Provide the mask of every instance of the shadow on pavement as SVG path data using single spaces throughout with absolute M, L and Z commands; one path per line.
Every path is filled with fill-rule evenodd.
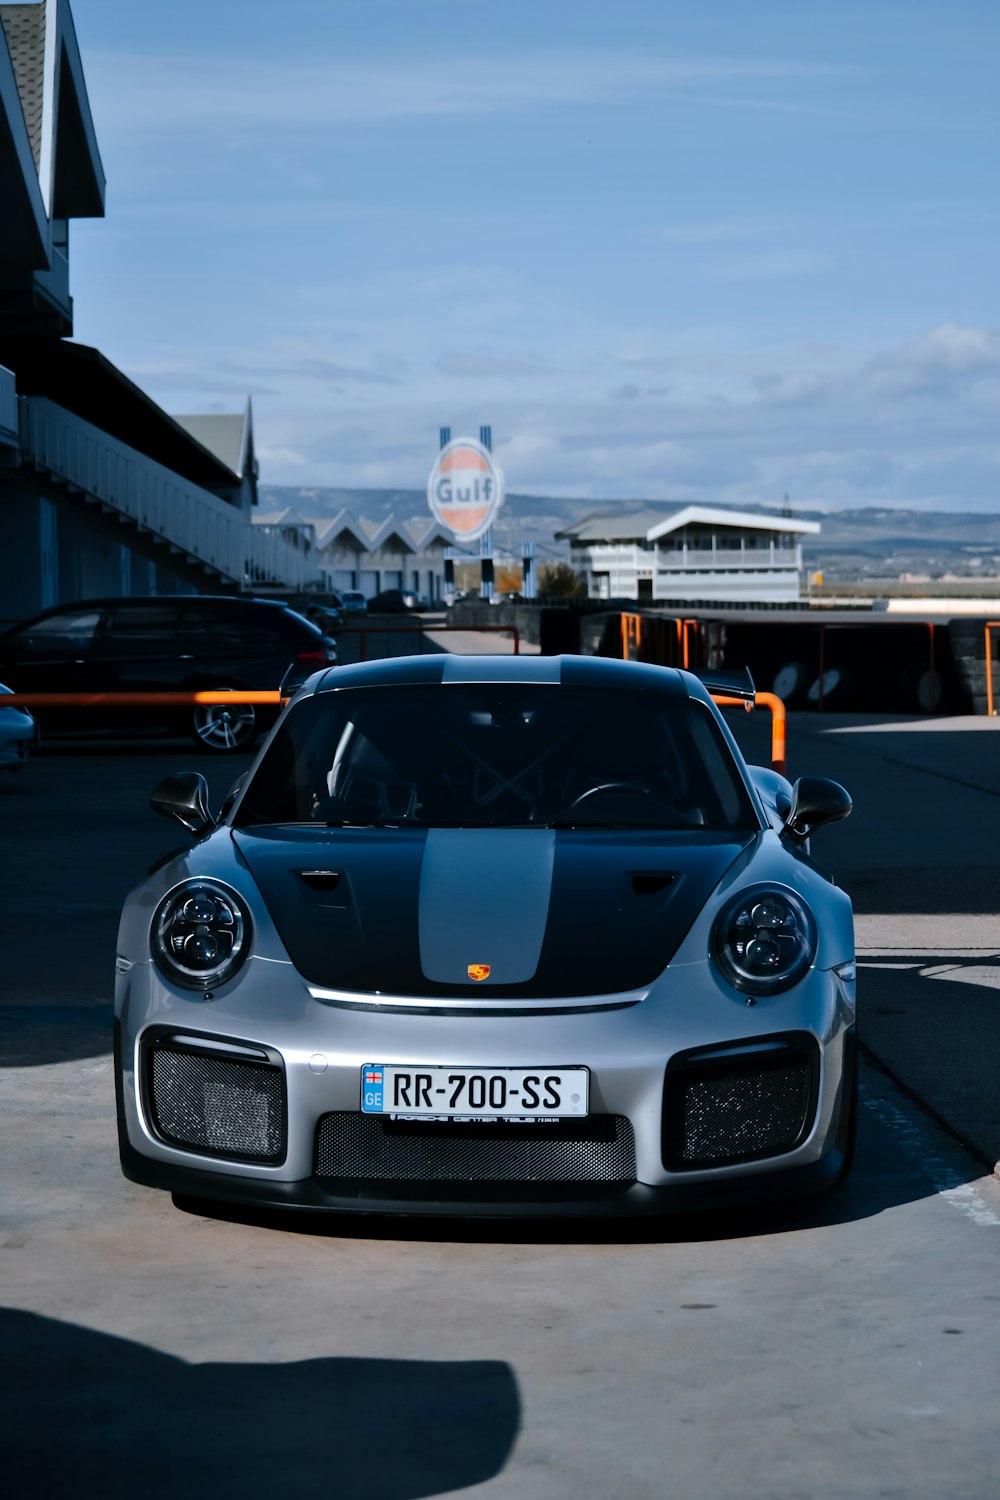
M 191 1364 L 140 1344 L 26 1312 L 4 1310 L 0 1312 L 0 1340 L 9 1377 L 0 1411 L 5 1492 L 13 1496 L 141 1496 L 148 1500 L 239 1495 L 247 1500 L 290 1493 L 337 1496 L 341 1500 L 417 1500 L 487 1482 L 503 1470 L 520 1427 L 520 1402 L 514 1372 L 501 1361 L 421 1361 L 332 1357 L 273 1364 Z
M 111 1055 L 113 1008 L 108 1002 L 82 1000 L 63 1005 L 40 1003 L 33 1005 L 0 1003 L 0 1067 L 29 1067 Z
M 897 864 L 883 870 L 839 864 L 836 869 L 837 881 L 851 897 L 856 915 L 882 915 L 899 916 L 929 914 L 936 916 L 996 915 L 1000 910 L 1000 861 L 995 869 L 948 865 L 944 863 L 910 863 L 902 860 Z M 886 845 L 891 848 L 891 833 L 886 833 Z
M 933 1118 L 946 1123 L 951 1132 L 990 1169 L 1000 1158 L 1000 1091 L 997 1086 L 997 1060 L 1000 1055 L 1000 956 L 994 946 L 977 955 L 957 956 L 927 951 L 915 954 L 895 950 L 889 955 L 859 955 L 860 1035 L 866 1047 L 907 1090 L 919 1098 Z

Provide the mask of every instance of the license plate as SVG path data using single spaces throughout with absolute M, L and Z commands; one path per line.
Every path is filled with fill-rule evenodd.
M 457 1118 L 553 1119 L 588 1115 L 589 1071 L 585 1068 L 479 1068 L 409 1065 L 370 1065 L 362 1070 L 362 1112 L 390 1116 Z

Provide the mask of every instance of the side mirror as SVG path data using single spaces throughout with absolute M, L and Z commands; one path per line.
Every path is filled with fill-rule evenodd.
M 216 826 L 216 821 L 209 809 L 207 782 L 202 774 L 191 772 L 180 772 L 167 777 L 150 794 L 150 805 L 158 814 L 176 819 L 190 832 L 199 835 Z
M 802 776 L 793 784 L 791 804 L 785 820 L 784 835 L 797 843 L 804 843 L 810 834 L 826 824 L 845 819 L 852 811 L 853 803 L 849 793 L 838 783 L 825 777 Z

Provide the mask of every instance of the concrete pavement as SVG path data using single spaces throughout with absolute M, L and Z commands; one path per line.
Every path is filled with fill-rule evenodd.
M 859 962 L 860 1036 L 872 1055 L 991 1168 L 1000 1161 L 1000 720 L 983 718 L 917 718 L 799 713 L 788 716 L 789 775 L 816 772 L 843 782 L 854 798 L 855 808 L 847 822 L 820 832 L 813 841 L 813 854 L 832 869 L 855 903 Z M 730 722 L 754 759 L 767 760 L 768 715 L 730 715 Z

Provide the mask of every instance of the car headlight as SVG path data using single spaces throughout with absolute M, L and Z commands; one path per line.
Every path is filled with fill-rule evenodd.
M 816 950 L 816 925 L 810 910 L 800 898 L 784 887 L 756 886 L 740 892 L 726 903 L 713 924 L 711 944 L 713 957 L 725 977 L 740 991 L 757 995 L 775 994 L 795 984 L 812 964 Z
M 187 988 L 208 990 L 230 979 L 244 962 L 250 947 L 252 928 L 249 910 L 237 893 L 220 882 L 206 878 L 188 879 L 169 892 L 158 905 L 152 920 L 150 937 L 154 962 L 167 977 Z

